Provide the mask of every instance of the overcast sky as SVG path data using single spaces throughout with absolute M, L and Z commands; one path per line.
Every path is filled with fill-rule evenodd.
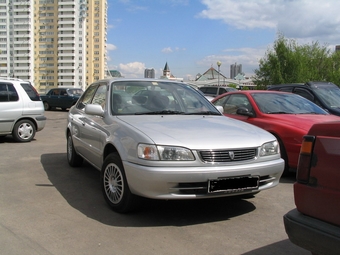
M 242 64 L 244 73 L 251 76 L 258 67 L 258 60 L 264 57 L 266 51 L 271 48 L 279 33 L 283 34 L 287 38 L 293 38 L 300 44 L 310 44 L 316 41 L 334 50 L 335 45 L 340 45 L 340 0 L 325 0 L 321 1 L 311 0 L 108 0 L 108 31 L 107 35 L 108 65 L 110 70 L 114 69 L 120 71 L 125 78 L 143 78 L 145 68 L 154 68 L 156 72 L 156 79 L 160 76 L 167 61 L 172 74 L 185 80 L 194 79 L 198 73 L 202 74 L 212 66 L 217 69 L 217 61 L 222 61 L 221 71 L 225 76 L 230 77 L 230 65 L 235 63 Z

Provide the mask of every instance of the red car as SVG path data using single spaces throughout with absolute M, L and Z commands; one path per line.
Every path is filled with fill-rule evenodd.
M 281 156 L 285 161 L 285 169 L 284 174 L 296 169 L 303 136 L 307 134 L 312 125 L 316 123 L 331 121 L 340 121 L 340 116 L 331 115 L 321 108 L 312 102 L 296 94 L 286 92 L 270 91 L 250 90 L 246 91 L 229 92 L 215 98 L 211 102 L 222 111 L 225 116 L 240 120 L 255 125 L 264 129 L 276 136 L 280 144 Z
M 338 122 L 315 124 L 304 138 L 301 150 L 297 172 L 297 180 L 294 186 L 294 195 L 296 208 L 284 215 L 284 223 L 286 232 L 293 243 L 310 251 L 314 254 L 340 254 L 340 171 L 339 163 L 340 161 L 340 121 Z

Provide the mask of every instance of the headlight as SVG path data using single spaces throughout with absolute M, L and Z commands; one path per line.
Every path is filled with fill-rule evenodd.
M 277 141 L 273 141 L 263 144 L 260 148 L 260 156 L 265 156 L 274 155 L 280 153 L 279 146 L 279 145 Z
M 182 147 L 164 146 L 158 146 L 146 144 L 139 144 L 138 147 L 138 157 L 144 159 L 152 160 L 173 161 L 188 161 L 195 160 L 194 156 L 190 150 Z

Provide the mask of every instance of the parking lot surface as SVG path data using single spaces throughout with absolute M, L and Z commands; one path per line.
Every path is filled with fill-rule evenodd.
M 37 133 L 35 139 L 29 143 L 15 143 L 11 136 L 0 139 L 0 195 L 0 240 L 1 254 L 125 254 L 149 255 L 154 254 L 196 254 L 232 255 L 243 254 L 249 255 L 272 254 L 310 254 L 309 252 L 296 246 L 289 241 L 283 225 L 283 215 L 294 207 L 293 190 L 294 175 L 282 178 L 279 185 L 272 189 L 264 191 L 249 199 L 230 198 L 188 201 L 164 201 L 146 200 L 139 211 L 125 215 L 113 212 L 104 201 L 99 184 L 99 172 L 86 163 L 81 168 L 71 168 L 66 161 L 66 144 L 65 131 L 67 111 L 46 111 L 47 122 L 45 129 Z

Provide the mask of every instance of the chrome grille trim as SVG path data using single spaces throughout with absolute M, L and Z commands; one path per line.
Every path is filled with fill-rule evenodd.
M 250 160 L 255 159 L 255 158 L 257 154 L 257 149 L 255 148 L 246 148 L 248 149 L 222 150 L 214 150 L 204 151 L 206 150 L 199 151 L 200 158 L 205 162 L 208 163 L 216 163 L 214 162 L 221 163 L 226 162 L 241 161 Z

